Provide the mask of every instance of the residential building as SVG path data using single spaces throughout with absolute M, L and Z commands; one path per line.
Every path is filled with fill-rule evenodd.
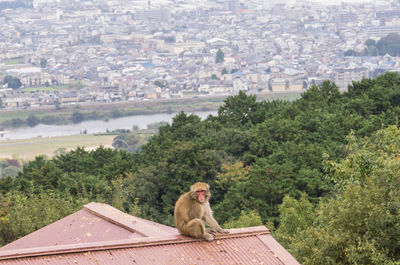
M 335 69 L 334 74 L 334 81 L 339 88 L 347 88 L 348 85 L 352 84 L 353 81 L 359 81 L 363 79 L 364 78 L 369 78 L 369 72 L 367 68 L 355 68 L 353 69 Z
M 225 10 L 232 11 L 230 12 L 235 12 L 240 9 L 240 4 L 239 0 L 225 0 L 224 5 Z

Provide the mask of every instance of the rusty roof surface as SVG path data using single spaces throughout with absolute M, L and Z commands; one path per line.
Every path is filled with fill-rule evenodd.
M 10 244 L 0 249 L 0 264 L 111 264 L 208 264 L 259 264 L 270 265 L 291 264 L 296 265 L 300 264 L 270 235 L 270 231 L 263 226 L 231 229 L 229 234 L 218 234 L 215 240 L 211 242 L 204 241 L 182 236 L 177 233 L 176 229 L 125 214 L 110 206 L 103 204 L 92 203 L 85 206 L 83 210 L 90 214 L 88 218 L 93 222 L 101 222 L 106 221 L 110 223 L 90 230 L 93 236 L 87 237 L 94 240 L 76 242 L 72 236 L 67 240 L 63 240 L 67 233 L 53 233 L 53 239 L 45 242 L 65 242 L 65 244 L 39 246 L 27 245 L 31 239 L 39 239 L 41 230 L 48 232 L 44 229 L 39 230 L 21 239 L 24 244 Z M 102 229 L 107 227 L 115 229 L 116 236 L 110 236 Z M 51 226 L 60 222 L 68 227 L 70 223 L 64 220 L 74 214 L 48 226 Z M 64 229 L 63 226 L 54 226 L 54 228 Z M 112 226 L 118 226 L 123 232 Z M 76 229 L 81 233 L 87 231 Z M 105 233 L 107 236 L 95 235 Z M 75 215 L 81 219 L 83 215 Z M 35 233 L 35 237 L 30 236 Z
M 54 246 L 59 245 L 105 241 L 110 241 L 124 239 L 145 237 L 157 235 L 158 236 L 163 235 L 178 234 L 175 228 L 170 227 L 126 214 L 113 207 L 106 204 L 94 203 L 93 202 L 84 206 L 83 209 L 32 233 L 1 248 L 0 251 L 4 250 Z

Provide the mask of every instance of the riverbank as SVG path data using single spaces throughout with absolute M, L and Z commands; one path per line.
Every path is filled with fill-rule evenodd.
M 77 148 L 78 146 L 83 147 L 87 150 L 91 150 L 100 146 L 111 147 L 115 135 L 74 135 L 72 136 L 51 137 L 41 138 L 36 138 L 20 140 L 0 141 L 0 159 L 7 158 L 17 158 L 25 160 L 30 160 L 39 155 L 45 155 L 49 157 L 53 156 L 58 152 L 68 151 Z
M 54 125 L 78 123 L 87 120 L 105 120 L 127 116 L 140 115 L 144 115 L 156 113 L 170 113 L 182 111 L 199 111 L 216 110 L 223 103 L 223 98 L 211 99 L 185 99 L 163 100 L 110 103 L 85 103 L 74 105 L 67 105 L 60 107 L 50 106 L 20 110 L 2 110 L 0 113 L 0 128 L 5 128 L 25 126 L 34 126 L 40 124 Z
M 87 120 L 106 120 L 135 115 L 144 115 L 158 113 L 171 113 L 183 111 L 187 112 L 208 111 L 216 110 L 221 106 L 228 95 L 221 95 L 217 96 L 208 96 L 185 98 L 162 100 L 155 100 L 111 103 L 83 103 L 75 105 L 67 105 L 59 107 L 53 106 L 40 107 L 21 110 L 0 110 L 0 131 L 11 127 L 32 126 L 39 124 L 45 124 L 49 125 L 78 123 Z M 277 99 L 294 100 L 300 96 L 301 91 L 295 92 L 265 93 L 261 94 L 257 94 L 258 100 L 273 100 Z
M 51 125 L 39 124 L 29 127 L 24 127 L 8 128 L 7 131 L 0 132 L 0 141 L 17 140 L 36 138 L 40 138 L 86 134 L 101 134 L 114 131 L 123 130 L 129 131 L 138 129 L 142 130 L 155 125 L 161 122 L 171 123 L 177 112 L 171 113 L 160 113 L 144 115 L 135 115 L 109 119 L 105 120 L 86 120 L 78 123 L 57 125 Z M 201 111 L 197 112 L 191 112 L 204 119 L 211 115 L 216 115 L 217 111 Z

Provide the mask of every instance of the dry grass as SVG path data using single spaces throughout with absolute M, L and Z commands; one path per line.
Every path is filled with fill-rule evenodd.
M 52 137 L 46 138 L 36 138 L 24 140 L 20 140 L 0 141 L 0 158 L 8 158 L 15 157 L 27 160 L 33 159 L 39 155 L 45 155 L 49 157 L 53 156 L 55 151 L 60 148 L 64 148 L 68 151 L 74 149 L 79 146 L 84 147 L 88 150 L 94 149 L 101 145 L 108 147 L 110 147 L 113 139 L 116 135 L 102 135 L 98 136 L 90 135 L 75 135 L 73 136 Z

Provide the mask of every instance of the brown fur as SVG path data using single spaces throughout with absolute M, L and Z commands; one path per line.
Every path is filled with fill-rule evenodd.
M 214 239 L 214 232 L 224 233 L 228 233 L 226 230 L 222 229 L 214 218 L 212 212 L 209 202 L 211 195 L 208 184 L 200 182 L 197 182 L 191 186 L 190 191 L 180 196 L 175 205 L 174 214 L 175 224 L 179 232 L 183 235 L 190 236 L 196 238 L 202 238 L 211 241 Z M 204 202 L 200 202 L 196 192 L 198 191 L 205 191 L 205 198 Z M 206 225 L 211 228 L 206 229 Z

